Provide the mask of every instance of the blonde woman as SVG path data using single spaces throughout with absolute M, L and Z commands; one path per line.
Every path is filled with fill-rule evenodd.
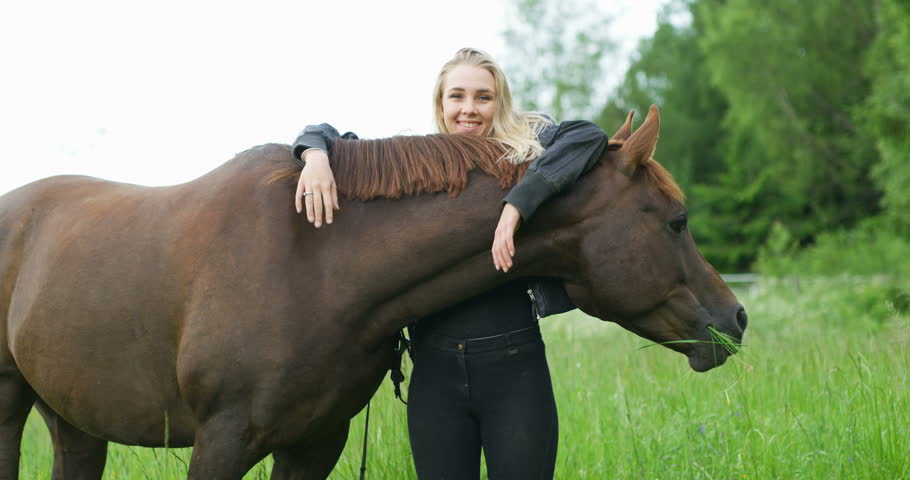
M 553 477 L 558 439 L 558 415 L 537 319 L 574 308 L 558 279 L 518 279 L 423 319 L 412 333 L 416 354 L 409 390 L 408 418 L 409 434 L 417 474 L 420 479 L 479 479 L 480 453 L 484 454 L 490 479 L 547 479 Z M 490 55 L 479 50 L 464 48 L 442 67 L 433 91 L 433 105 L 438 132 L 485 136 L 497 139 L 509 149 L 504 161 L 531 163 L 524 177 L 503 199 L 503 209 L 491 249 L 494 268 L 508 272 L 515 252 L 513 236 L 520 220 L 528 221 L 544 201 L 573 184 L 578 177 L 595 163 L 607 148 L 608 138 L 600 128 L 586 120 L 555 123 L 543 115 L 515 111 L 505 75 Z M 328 153 L 339 132 L 328 124 L 308 126 L 293 143 L 293 156 L 303 167 L 295 199 L 298 212 L 306 211 L 308 221 L 318 228 L 331 223 L 339 204 Z M 350 131 L 342 137 L 356 138 Z

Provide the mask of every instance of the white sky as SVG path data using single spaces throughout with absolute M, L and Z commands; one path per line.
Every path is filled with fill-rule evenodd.
M 270 142 L 289 143 L 306 124 L 327 122 L 365 137 L 380 137 L 403 133 L 431 133 L 430 91 L 438 69 L 459 48 L 472 45 L 499 57 L 504 49 L 501 33 L 505 26 L 506 0 L 462 0 L 458 2 L 423 0 L 347 1 L 235 1 L 31 0 L 2 2 L 0 12 L 0 194 L 45 176 L 73 173 L 147 185 L 164 185 L 188 181 L 214 168 L 249 147 Z M 657 10 L 666 0 L 599 0 L 618 17 L 612 26 L 630 53 L 638 39 L 655 31 Z

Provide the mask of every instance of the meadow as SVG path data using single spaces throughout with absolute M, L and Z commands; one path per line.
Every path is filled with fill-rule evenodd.
M 882 276 L 767 278 L 736 291 L 751 316 L 743 351 L 722 367 L 701 375 L 690 370 L 684 356 L 656 346 L 616 326 L 574 312 L 542 321 L 560 417 L 560 440 L 556 479 L 910 479 L 910 312 L 910 286 L 905 279 Z M 387 380 L 372 401 L 367 472 L 368 479 L 415 479 L 409 451 L 404 406 L 395 399 Z M 190 457 L 190 449 L 148 449 L 111 445 L 104 479 L 183 479 Z M 24 437 L 20 478 L 49 478 L 53 454 L 43 421 L 33 412 Z M 330 479 L 358 479 L 363 431 L 363 412 L 354 419 L 345 451 Z M 246 479 L 266 479 L 270 473 L 270 459 L 266 459 L 247 474 Z

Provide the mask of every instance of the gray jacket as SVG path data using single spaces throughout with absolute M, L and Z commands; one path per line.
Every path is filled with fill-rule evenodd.
M 528 221 L 540 205 L 551 197 L 567 189 L 584 173 L 592 167 L 608 148 L 608 137 L 602 129 L 589 121 L 566 121 L 558 124 L 553 123 L 544 128 L 538 138 L 545 151 L 531 163 L 525 175 L 508 193 L 503 200 L 514 205 L 520 211 L 523 221 Z M 528 291 L 540 318 L 577 308 L 566 293 L 561 280 L 553 278 L 531 278 Z M 331 125 L 324 123 L 306 127 L 298 136 L 292 147 L 294 160 L 300 165 L 305 165 L 300 157 L 303 151 L 309 148 L 317 148 L 330 152 L 335 138 L 357 139 L 357 135 L 350 131 L 342 135 Z

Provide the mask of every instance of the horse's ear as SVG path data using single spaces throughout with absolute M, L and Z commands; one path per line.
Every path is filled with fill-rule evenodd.
M 635 172 L 636 167 L 650 158 L 655 148 L 658 139 L 660 119 L 658 110 L 656 106 L 652 105 L 644 122 L 641 127 L 632 134 L 624 143 L 621 149 L 623 159 L 621 169 L 629 175 Z
M 633 120 L 634 114 L 634 110 L 630 111 L 625 122 L 622 127 L 618 130 L 610 140 L 620 140 L 624 141 L 628 139 L 632 133 Z

